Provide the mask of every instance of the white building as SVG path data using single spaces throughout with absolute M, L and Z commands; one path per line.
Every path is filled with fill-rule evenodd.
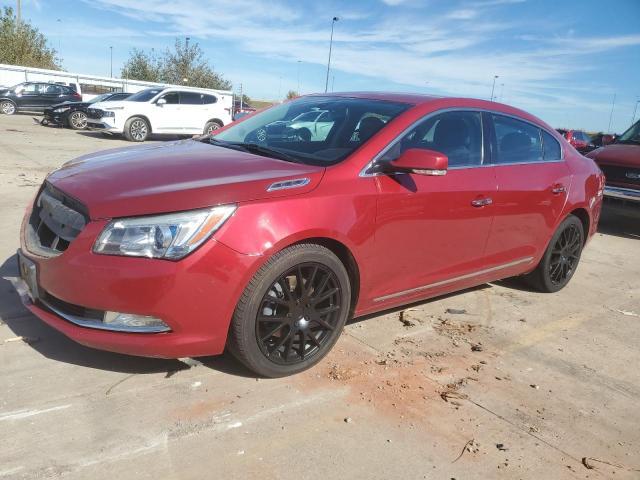
M 27 81 L 50 82 L 73 86 L 83 97 L 86 102 L 97 95 L 113 92 L 125 92 L 134 93 L 149 87 L 178 86 L 135 80 L 104 77 L 59 71 L 3 64 L 0 64 L 0 86 L 9 87 Z M 234 95 L 231 91 L 210 90 L 222 95 Z

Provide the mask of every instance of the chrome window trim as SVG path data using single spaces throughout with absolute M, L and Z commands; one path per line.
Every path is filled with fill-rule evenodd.
M 370 168 L 394 146 L 408 133 L 414 128 L 421 123 L 436 115 L 449 112 L 464 111 L 494 114 L 509 117 L 529 124 L 551 135 L 555 139 L 554 135 L 546 128 L 526 119 L 510 114 L 490 109 L 471 107 L 453 107 L 435 111 L 428 114 L 413 122 L 401 132 L 370 161 L 362 168 L 358 176 L 364 178 L 374 177 L 388 174 L 380 172 L 372 173 L 367 173 Z M 561 154 L 561 158 L 557 160 L 544 160 L 528 162 L 514 162 L 497 164 L 493 163 L 485 163 L 484 155 L 485 151 L 484 124 L 484 120 L 481 115 L 482 139 L 482 157 L 480 165 L 475 165 L 451 167 L 448 170 L 456 170 L 474 168 L 506 166 L 533 164 L 543 164 L 564 162 L 565 158 L 565 153 L 561 143 L 559 142 Z
M 442 286 L 489 273 L 525 263 L 530 263 L 533 259 L 533 257 L 526 257 L 511 262 L 496 266 L 480 270 L 466 274 L 413 288 L 374 298 L 373 302 L 380 302 L 408 295 L 437 287 Z

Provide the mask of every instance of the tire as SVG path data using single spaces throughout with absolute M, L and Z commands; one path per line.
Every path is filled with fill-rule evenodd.
M 148 123 L 144 118 L 140 117 L 130 117 L 126 122 L 124 128 L 124 134 L 125 138 L 129 141 L 136 142 L 143 142 L 149 137 L 150 133 L 150 127 Z
M 314 244 L 298 244 L 289 247 L 271 257 L 254 276 L 245 289 L 236 307 L 230 328 L 228 346 L 231 353 L 250 370 L 264 377 L 282 377 L 303 371 L 318 363 L 331 349 L 339 337 L 349 315 L 351 299 L 351 287 L 348 274 L 343 264 L 334 253 L 322 246 Z
M 67 123 L 69 127 L 75 130 L 81 130 L 86 128 L 87 124 L 87 117 L 85 113 L 81 111 L 75 111 L 70 113 L 67 117 Z
M 219 121 L 209 121 L 211 122 L 207 122 L 204 128 L 203 133 L 204 135 L 208 135 L 212 133 L 213 131 L 217 130 L 223 126 Z
M 1 112 L 7 115 L 12 115 L 16 113 L 17 109 L 16 105 L 12 102 L 8 100 L 7 100 L 0 102 L 0 112 Z
M 580 258 L 585 239 L 582 222 L 575 215 L 569 215 L 560 225 L 554 234 L 540 262 L 534 271 L 525 276 L 525 280 L 533 287 L 541 292 L 550 293 L 557 292 L 566 286 L 576 271 Z

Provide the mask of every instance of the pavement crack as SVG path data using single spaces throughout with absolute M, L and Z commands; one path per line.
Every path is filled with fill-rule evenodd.
M 126 376 L 116 382 L 107 389 L 104 396 L 108 396 L 115 388 L 129 379 L 136 375 L 135 373 Z

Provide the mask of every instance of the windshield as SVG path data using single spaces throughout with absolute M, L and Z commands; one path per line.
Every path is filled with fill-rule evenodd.
M 387 101 L 358 98 L 319 96 L 300 97 L 301 98 L 271 108 L 255 115 L 217 134 L 212 138 L 212 142 L 222 146 L 226 143 L 236 146 L 240 145 L 261 146 L 260 150 L 253 148 L 252 152 L 267 155 L 269 151 L 280 153 L 280 157 L 303 163 L 318 165 L 334 164 L 344 159 L 401 113 L 409 109 L 412 105 Z M 320 113 L 325 113 L 327 121 L 308 124 L 300 122 L 301 119 L 311 118 L 316 119 Z
M 151 89 L 146 89 L 138 92 L 127 98 L 128 101 L 141 102 L 147 102 L 153 98 L 162 91 L 162 89 L 154 88 L 149 88 Z
M 640 144 L 640 120 L 639 120 L 620 136 L 616 142 L 617 143 L 627 143 Z
M 93 103 L 97 103 L 102 101 L 110 97 L 113 94 L 103 94 L 95 97 L 88 101 L 88 103 L 92 104 Z

